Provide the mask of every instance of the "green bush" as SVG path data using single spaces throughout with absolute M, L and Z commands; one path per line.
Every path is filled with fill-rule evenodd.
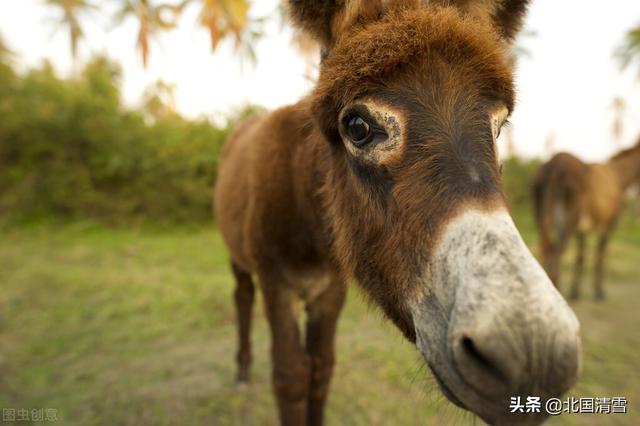
M 90 62 L 78 77 L 70 79 L 58 78 L 49 64 L 19 76 L 6 64 L 0 64 L 0 191 L 0 215 L 14 219 L 49 217 L 68 219 L 87 218 L 110 222 L 128 221 L 135 219 L 178 221 L 210 220 L 212 187 L 215 180 L 219 151 L 230 127 L 218 128 L 207 120 L 188 121 L 167 108 L 158 108 L 157 99 L 153 99 L 153 109 L 131 110 L 122 105 L 119 87 L 121 73 L 119 67 L 106 59 L 99 57 Z
M 503 163 L 503 169 L 502 178 L 504 191 L 511 209 L 518 212 L 528 211 L 532 211 L 532 191 L 533 179 L 537 170 L 541 164 L 540 160 L 536 159 L 525 159 L 518 157 L 509 157 Z

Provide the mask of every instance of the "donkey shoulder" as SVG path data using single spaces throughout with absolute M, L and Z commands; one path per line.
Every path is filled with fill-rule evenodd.
M 316 258 L 324 237 L 322 226 L 313 198 L 318 185 L 313 170 L 315 150 L 311 141 L 312 122 L 306 104 L 301 103 L 281 108 L 241 125 L 229 139 L 222 161 L 216 192 L 216 211 L 220 227 L 231 250 L 236 246 L 252 266 L 252 270 L 264 262 L 306 263 L 307 259 Z

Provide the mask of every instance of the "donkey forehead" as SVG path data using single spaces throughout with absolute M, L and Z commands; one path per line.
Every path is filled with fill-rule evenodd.
M 323 63 L 314 96 L 317 101 L 324 103 L 330 98 L 338 108 L 343 107 L 369 91 L 378 84 L 393 76 L 394 71 L 423 62 L 432 55 L 437 55 L 452 67 L 458 66 L 473 70 L 469 75 L 479 82 L 484 90 L 489 91 L 504 102 L 508 109 L 512 109 L 514 98 L 512 70 L 508 60 L 507 47 L 491 27 L 469 17 L 463 16 L 454 8 L 422 6 L 418 8 L 391 10 L 378 20 L 360 27 L 356 27 L 342 35 Z

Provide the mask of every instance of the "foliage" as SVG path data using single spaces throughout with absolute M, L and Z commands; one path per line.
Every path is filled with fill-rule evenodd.
M 85 0 L 44 0 L 45 4 L 61 9 L 62 15 L 59 19 L 56 25 L 59 27 L 66 27 L 69 32 L 69 38 L 71 51 L 73 59 L 77 59 L 77 53 L 79 41 L 84 35 L 83 29 L 78 16 L 83 12 L 97 9 L 96 5 Z
M 251 2 L 247 0 L 197 0 L 201 5 L 199 17 L 199 24 L 209 32 L 212 50 L 215 50 L 220 41 L 229 37 L 233 39 L 235 43 L 236 50 L 250 58 L 254 63 L 256 59 L 253 45 L 263 34 L 262 26 L 265 20 L 261 19 L 251 19 L 249 15 L 249 10 L 251 6 Z M 193 0 L 185 0 L 185 3 L 193 2 Z
M 137 45 L 140 50 L 143 66 L 148 67 L 151 41 L 161 33 L 175 29 L 186 5 L 197 4 L 200 9 L 198 24 L 208 32 L 211 40 L 211 46 L 214 51 L 222 40 L 229 38 L 234 40 L 236 51 L 241 57 L 247 57 L 255 63 L 254 45 L 263 35 L 264 18 L 251 18 L 249 12 L 252 4 L 251 0 L 185 0 L 161 3 L 151 0 L 115 0 L 116 10 L 113 20 L 117 26 L 130 17 L 134 18 L 138 24 Z M 84 34 L 80 17 L 86 11 L 104 11 L 103 7 L 87 0 L 40 0 L 49 6 L 56 8 L 63 13 L 55 22 L 56 28 L 68 28 L 72 58 L 77 61 L 78 45 Z
M 197 4 L 200 8 L 198 24 L 208 32 L 211 40 L 212 51 L 216 49 L 219 43 L 226 38 L 232 38 L 235 43 L 236 51 L 255 62 L 254 44 L 263 36 L 262 27 L 265 19 L 253 19 L 248 15 L 252 3 L 248 0 L 183 0 L 176 4 L 170 3 L 164 3 L 156 4 L 150 0 L 119 0 L 121 6 L 115 17 L 116 23 L 120 23 L 131 15 L 138 21 L 139 27 L 137 44 L 141 51 L 143 66 L 147 68 L 150 49 L 150 40 L 163 31 L 168 31 L 176 28 L 180 17 L 185 7 L 190 4 Z
M 10 48 L 9 48 L 1 34 L 0 35 L 0 63 L 5 63 L 10 64 L 13 60 L 14 52 L 12 52 Z
M 507 197 L 507 200 L 511 209 L 517 211 L 517 213 L 528 212 L 532 211 L 532 205 L 531 194 L 534 175 L 541 163 L 538 159 L 529 160 L 514 156 L 506 159 L 503 164 L 503 174 L 502 178 L 504 191 Z
M 49 216 L 64 218 L 93 218 L 109 222 L 145 218 L 153 220 L 186 221 L 209 220 L 211 213 L 211 192 L 216 173 L 219 150 L 227 134 L 227 128 L 218 128 L 205 119 L 189 121 L 167 108 L 157 110 L 150 119 L 150 110 L 133 110 L 123 107 L 119 93 L 120 68 L 107 59 L 99 57 L 92 60 L 78 77 L 68 80 L 58 78 L 49 63 L 20 77 L 7 65 L 0 65 L 0 165 L 0 215 L 19 219 Z
M 11 83 L 14 77 L 14 73 L 12 66 L 14 63 L 14 54 L 5 42 L 1 33 L 0 36 L 0 83 L 5 83 L 0 86 L 0 100 L 3 98 L 3 94 L 9 93 Z M 0 101 L 0 113 L 2 110 L 2 102 Z
M 624 41 L 616 51 L 616 56 L 624 69 L 635 62 L 640 66 L 640 26 L 637 27 L 630 29 L 625 35 Z
M 120 8 L 115 17 L 116 22 L 120 23 L 131 15 L 138 21 L 139 27 L 137 39 L 137 44 L 141 52 L 143 65 L 146 68 L 148 64 L 149 53 L 150 49 L 150 40 L 160 32 L 174 29 L 177 25 L 177 21 L 183 5 L 173 5 L 164 3 L 157 5 L 153 4 L 150 0 L 123 0 Z

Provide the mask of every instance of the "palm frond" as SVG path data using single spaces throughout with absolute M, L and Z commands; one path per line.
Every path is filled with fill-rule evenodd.
M 210 37 L 212 50 L 215 50 L 221 41 L 228 38 L 233 40 L 241 59 L 248 58 L 253 64 L 256 60 L 254 48 L 255 44 L 264 34 L 263 27 L 264 19 L 258 18 L 259 19 L 251 18 L 249 13 L 252 3 L 248 0 L 201 0 L 201 7 L 199 15 L 199 24 L 206 29 Z
M 623 69 L 625 69 L 635 62 L 640 63 L 640 26 L 633 28 L 626 33 L 624 40 L 616 50 L 615 55 Z
M 62 12 L 61 16 L 56 21 L 56 28 L 65 28 L 69 33 L 70 50 L 74 61 L 77 60 L 78 48 L 79 42 L 84 36 L 84 31 L 80 21 L 80 16 L 88 12 L 100 9 L 97 4 L 88 0 L 42 0 L 46 5 L 57 8 Z
M 125 0 L 114 16 L 114 20 L 116 24 L 120 24 L 129 17 L 133 17 L 138 21 L 139 27 L 137 38 L 137 45 L 140 50 L 144 68 L 148 67 L 151 40 L 156 37 L 162 31 L 166 31 L 174 29 L 177 25 L 178 18 L 186 2 L 176 5 L 164 3 L 157 5 L 152 4 L 149 0 Z

